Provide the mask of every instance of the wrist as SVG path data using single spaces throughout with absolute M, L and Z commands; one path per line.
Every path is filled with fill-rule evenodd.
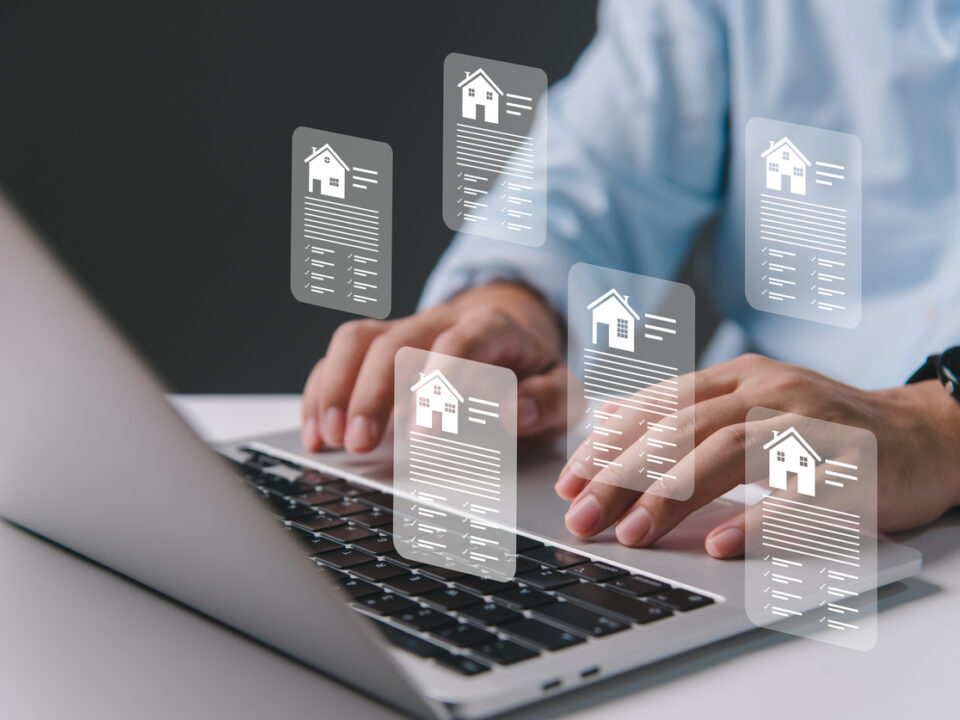
M 944 388 L 939 379 L 931 379 L 904 386 L 901 390 L 909 393 L 912 397 L 912 404 L 917 411 L 927 417 L 931 432 L 940 439 L 936 451 L 944 453 L 947 457 L 947 462 L 940 464 L 943 473 L 942 484 L 950 507 L 960 506 L 960 403 Z

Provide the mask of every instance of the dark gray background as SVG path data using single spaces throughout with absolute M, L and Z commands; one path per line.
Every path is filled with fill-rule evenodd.
M 484 5 L 458 0 L 356 0 L 293 2 L 130 3 L 93 1 L 84 3 L 5 3 L 0 8 L 0 183 L 176 392 L 297 392 L 335 327 L 352 316 L 295 302 L 289 291 L 289 145 L 292 128 L 305 125 L 387 141 L 395 151 L 395 242 L 393 318 L 412 311 L 427 273 L 452 236 L 441 219 L 442 68 L 444 56 L 453 51 L 541 67 L 553 83 L 566 74 L 595 31 L 594 0 L 496 0 Z M 704 316 L 698 302 L 698 331 Z

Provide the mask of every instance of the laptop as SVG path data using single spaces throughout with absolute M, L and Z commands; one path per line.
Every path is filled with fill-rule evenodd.
M 446 568 L 408 561 L 398 553 L 392 537 L 391 447 L 387 444 L 363 457 L 339 452 L 305 453 L 297 430 L 207 447 L 167 403 L 163 388 L 9 206 L 0 200 L 0 455 L 5 463 L 0 488 L 0 516 L 160 592 L 412 716 L 424 718 L 482 718 L 567 692 L 750 629 L 744 606 L 744 563 L 712 560 L 701 549 L 705 531 L 737 510 L 738 500 L 726 495 L 693 514 L 651 550 L 623 548 L 608 535 L 592 542 L 579 541 L 564 530 L 564 504 L 551 489 L 563 459 L 544 449 L 520 448 L 516 579 L 506 582 L 481 579 Z M 881 540 L 878 560 L 880 585 L 903 579 L 919 570 L 922 556 L 913 550 Z

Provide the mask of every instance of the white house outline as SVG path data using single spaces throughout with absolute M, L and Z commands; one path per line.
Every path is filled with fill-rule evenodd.
M 308 185 L 310 193 L 314 193 L 314 181 L 320 181 L 320 194 L 345 199 L 346 173 L 350 172 L 350 168 L 328 143 L 320 147 L 313 147 L 312 152 L 304 161 L 308 166 Z M 331 157 L 337 162 L 331 169 L 329 161 Z
M 421 373 L 421 378 L 409 389 L 415 393 L 416 407 L 415 422 L 417 426 L 433 429 L 433 412 L 441 412 L 441 431 L 453 434 L 458 434 L 459 405 L 465 400 L 438 368 L 427 374 Z M 440 394 L 433 391 L 434 381 L 438 381 L 441 388 Z M 453 404 L 455 409 L 451 413 L 446 407 L 448 403 Z M 427 399 L 428 405 L 421 405 L 420 401 L 422 397 Z M 449 403 L 454 397 L 458 403 Z
M 791 194 L 805 195 L 807 170 L 811 163 L 789 138 L 785 136 L 778 141 L 770 141 L 770 146 L 761 154 L 764 164 L 767 189 L 782 191 L 782 179 L 786 174 L 790 179 L 790 190 Z M 773 155 L 776 151 L 784 147 L 788 148 L 781 151 L 781 155 Z M 800 175 L 795 171 L 801 169 Z M 795 161 L 801 160 L 802 164 Z
M 476 120 L 477 116 L 476 108 L 479 106 L 484 108 L 484 121 L 493 124 L 499 124 L 499 104 L 500 98 L 504 93 L 481 67 L 472 72 L 465 71 L 466 77 L 457 84 L 461 90 L 461 116 L 467 119 Z M 474 96 L 469 95 L 470 90 L 474 90 Z
M 629 296 L 623 296 L 613 287 L 587 306 L 587 310 L 592 312 L 592 343 L 596 345 L 598 341 L 597 324 L 605 324 L 608 328 L 608 345 L 632 353 L 635 349 L 635 322 L 640 320 L 640 316 L 628 303 Z M 627 321 L 627 335 L 624 339 L 618 336 L 616 322 L 609 322 L 613 320 L 623 319 Z M 621 307 L 627 311 L 628 316 L 616 312 L 616 307 Z M 612 312 L 607 308 L 613 308 Z
M 801 465 L 802 454 L 798 450 L 804 450 L 818 462 L 823 462 L 819 455 L 793 426 L 779 434 L 774 430 L 774 437 L 763 446 L 763 450 L 768 451 L 769 486 L 774 489 L 788 490 L 788 472 L 797 473 L 797 490 L 799 494 L 815 497 L 815 464 L 808 461 L 805 467 Z M 784 453 L 784 460 L 777 460 L 777 450 Z M 784 442 L 788 442 L 788 446 L 780 447 Z

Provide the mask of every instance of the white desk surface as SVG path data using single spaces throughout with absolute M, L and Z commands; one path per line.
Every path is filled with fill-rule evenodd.
M 93 564 L 4 522 L 0 522 L 0 716 L 7 718 L 200 718 L 333 717 L 357 720 L 398 716 L 307 668 Z M 581 692 L 563 696 L 516 714 L 521 717 L 635 718 L 642 717 L 715 718 L 850 718 L 957 717 L 960 712 L 960 513 L 954 512 L 933 526 L 897 539 L 924 552 L 924 571 L 901 586 L 880 615 L 879 643 L 873 651 L 861 653 L 757 630 Z M 215 441 L 287 428 L 298 422 L 298 398 L 291 396 L 189 396 L 174 401 L 203 436 Z

